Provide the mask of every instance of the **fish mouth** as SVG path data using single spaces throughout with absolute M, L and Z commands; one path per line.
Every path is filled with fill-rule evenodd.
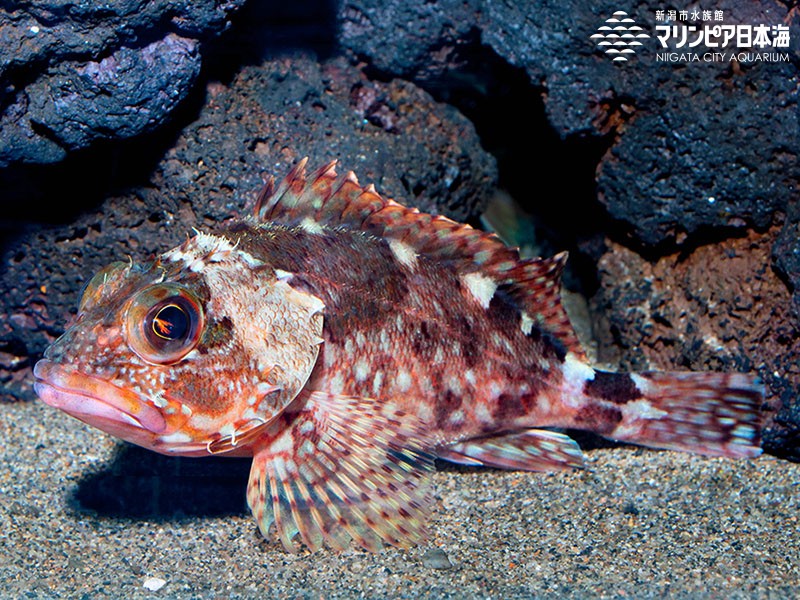
M 41 400 L 52 407 L 57 408 L 91 425 L 125 439 L 147 433 L 156 434 L 164 433 L 167 427 L 166 419 L 157 408 L 148 404 L 137 394 L 95 377 L 70 370 L 59 364 L 43 358 L 35 364 L 33 373 L 36 378 L 34 389 Z

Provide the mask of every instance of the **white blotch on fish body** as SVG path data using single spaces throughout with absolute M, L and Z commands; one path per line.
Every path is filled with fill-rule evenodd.
M 391 344 L 389 334 L 386 329 L 382 329 L 380 333 L 380 349 L 385 352 L 391 352 Z
M 366 343 L 366 337 L 363 332 L 359 331 L 356 331 L 355 336 L 355 343 L 357 348 L 361 348 L 365 347 Z
M 323 232 L 323 228 L 320 224 L 309 217 L 305 217 L 300 223 L 300 227 L 308 233 L 315 235 L 321 234 Z
M 564 404 L 569 407 L 576 408 L 583 405 L 584 387 L 587 381 L 593 380 L 596 372 L 587 364 L 570 352 L 566 356 L 565 360 L 561 367 L 563 375 L 563 385 L 562 394 L 564 398 Z
M 526 335 L 530 335 L 532 331 L 534 322 L 528 313 L 523 311 L 521 314 L 520 330 Z
M 164 408 L 168 406 L 168 401 L 163 397 L 164 391 L 158 391 L 153 395 L 152 400 L 153 404 L 158 408 Z
M 476 378 L 475 374 L 473 370 L 469 369 L 464 374 L 464 378 L 467 383 L 473 386 L 474 386 L 476 382 Z
M 299 449 L 298 450 L 298 457 L 309 456 L 313 455 L 315 453 L 316 449 L 313 443 L 309 440 L 304 440 Z
M 630 373 L 629 376 L 643 396 L 647 396 L 653 393 L 653 387 L 650 381 L 640 375 L 634 373 Z
M 461 380 L 457 376 L 453 376 L 448 379 L 447 385 L 450 391 L 457 395 L 461 395 L 463 392 L 463 388 Z
M 400 392 L 405 392 L 409 390 L 411 386 L 412 382 L 411 376 L 409 372 L 403 369 L 398 371 L 395 382 L 397 387 Z
M 233 423 L 229 422 L 222 426 L 219 430 L 220 435 L 225 438 L 235 436 L 235 429 Z
M 594 370 L 587 364 L 579 359 L 572 353 L 567 353 L 562 369 L 563 371 L 564 379 L 573 384 L 578 385 L 582 388 L 585 383 L 594 379 L 595 374 Z
M 543 415 L 547 415 L 551 409 L 551 403 L 549 397 L 545 394 L 540 394 L 537 399 L 537 411 L 541 412 Z
M 427 402 L 419 404 L 417 411 L 418 418 L 424 422 L 431 422 L 433 419 L 433 408 L 431 404 Z
M 368 362 L 364 359 L 359 359 L 356 363 L 354 367 L 354 373 L 356 382 L 362 382 L 366 380 L 369 374 L 369 366 Z
M 492 417 L 488 407 L 485 403 L 481 402 L 476 404 L 475 409 L 475 415 L 478 420 L 482 423 L 489 423 L 493 421 Z
M 480 273 L 469 273 L 461 277 L 462 281 L 469 291 L 471 295 L 475 298 L 484 309 L 488 309 L 492 298 L 497 290 L 497 283 L 489 277 Z
M 411 270 L 415 269 L 417 265 L 417 254 L 412 247 L 399 240 L 393 239 L 389 241 L 389 247 L 397 262 Z
M 336 352 L 330 350 L 324 352 L 324 362 L 326 369 L 330 369 L 334 367 L 339 361 L 338 357 Z
M 340 395 L 344 388 L 344 379 L 342 373 L 338 373 L 330 380 L 329 387 L 330 393 L 334 395 Z
M 382 390 L 384 374 L 381 370 L 375 373 L 372 387 L 373 395 L 378 396 Z
M 293 448 L 293 440 L 291 435 L 285 434 L 286 435 L 279 436 L 273 443 L 270 448 L 271 453 L 277 454 L 286 452 L 287 453 L 292 452 Z
M 449 424 L 456 426 L 460 426 L 465 420 L 465 414 L 462 409 L 458 409 L 452 413 L 448 418 Z
M 622 411 L 625 418 L 632 420 L 639 419 L 656 420 L 666 416 L 668 413 L 655 407 L 647 400 L 642 399 L 627 403 L 622 407 Z

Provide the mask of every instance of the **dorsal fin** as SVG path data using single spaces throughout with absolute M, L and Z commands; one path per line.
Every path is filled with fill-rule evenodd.
M 307 158 L 303 158 L 289 173 L 278 186 L 271 176 L 256 201 L 255 217 L 258 222 L 272 221 L 289 226 L 296 226 L 309 219 L 321 226 L 342 227 L 365 232 L 384 239 L 401 241 L 418 253 L 449 264 L 462 274 L 477 272 L 490 277 L 499 285 L 506 285 L 530 318 L 556 337 L 571 351 L 582 356 L 583 352 L 560 300 L 560 277 L 567 259 L 565 252 L 548 259 L 540 258 L 521 260 L 516 249 L 505 246 L 496 235 L 480 231 L 442 216 L 434 216 L 381 197 L 372 184 L 362 188 L 352 170 L 340 178 L 335 171 L 335 160 L 306 176 Z

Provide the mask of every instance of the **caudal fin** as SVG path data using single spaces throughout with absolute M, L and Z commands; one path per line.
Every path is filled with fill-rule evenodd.
M 623 418 L 608 437 L 651 447 L 687 451 L 706 455 L 745 458 L 758 456 L 761 452 L 761 407 L 763 399 L 763 387 L 755 377 L 739 373 L 662 373 L 654 372 L 620 377 L 630 377 L 641 397 L 631 398 L 621 407 Z

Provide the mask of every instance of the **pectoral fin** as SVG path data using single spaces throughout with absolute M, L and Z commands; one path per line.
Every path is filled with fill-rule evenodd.
M 377 551 L 385 544 L 406 547 L 420 541 L 424 536 L 430 501 L 428 472 L 433 469 L 433 457 L 427 453 L 424 433 L 417 418 L 388 404 L 365 398 L 338 396 L 313 392 L 299 413 L 289 414 L 271 425 L 256 445 L 248 490 L 248 503 L 263 534 L 268 537 L 270 527 L 274 524 L 279 538 L 288 551 L 298 551 L 294 539 L 297 534 L 308 548 L 315 550 L 325 544 L 336 550 L 343 550 L 351 539 L 367 550 Z

